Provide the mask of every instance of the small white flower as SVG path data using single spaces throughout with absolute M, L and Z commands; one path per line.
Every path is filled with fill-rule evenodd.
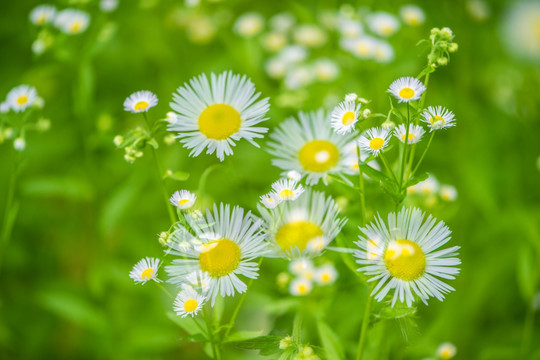
M 371 31 L 377 35 L 387 37 L 392 35 L 399 29 L 400 25 L 398 20 L 395 16 L 388 13 L 382 12 L 377 12 L 372 14 L 368 18 L 368 25 Z
M 334 130 L 337 134 L 344 134 L 349 133 L 354 130 L 356 122 L 358 121 L 359 114 L 361 105 L 356 103 L 353 99 L 353 101 L 345 101 L 338 104 L 333 110 L 331 116 L 331 125 Z
M 289 69 L 286 74 L 284 82 L 285 87 L 290 90 L 296 90 L 307 86 L 313 83 L 315 76 L 314 70 L 312 67 L 305 65 L 299 65 Z
M 165 120 L 170 124 L 175 124 L 178 120 L 178 115 L 176 113 L 172 112 L 168 112 L 167 111 Z
M 289 263 L 289 271 L 294 275 L 298 276 L 302 276 L 306 273 L 310 273 L 313 275 L 315 268 L 312 261 L 306 258 L 300 258 L 295 260 L 294 260 Z M 309 276 L 308 276 L 304 278 L 309 278 Z
M 6 102 L 13 111 L 18 112 L 22 112 L 35 103 L 37 96 L 37 92 L 35 88 L 31 86 L 27 85 L 21 85 L 14 88 L 8 93 L 6 98 Z
M 343 18 L 345 19 L 338 19 L 338 30 L 343 37 L 348 38 L 355 38 L 360 36 L 363 34 L 364 30 L 361 23 L 357 21 L 349 19 Z
M 358 97 L 359 96 L 355 93 L 348 93 L 350 94 L 346 94 L 344 99 L 346 103 L 347 102 L 355 102 Z
M 345 50 L 349 52 L 356 57 L 360 59 L 371 59 L 374 55 L 375 50 L 378 40 L 375 39 L 369 36 L 364 35 L 358 38 L 350 39 L 346 39 L 340 42 L 341 47 Z
M 425 19 L 425 14 L 423 10 L 419 7 L 415 5 L 409 4 L 410 5 L 405 5 L 401 7 L 400 11 L 400 15 L 404 23 L 410 26 L 418 26 L 424 23 Z
M 24 138 L 20 137 L 14 140 L 13 145 L 14 149 L 18 151 L 24 151 L 26 147 L 26 142 Z
M 315 282 L 319 284 L 320 285 L 329 285 L 334 283 L 338 276 L 338 274 L 335 268 L 332 264 L 327 264 L 316 269 L 315 274 Z
M 321 58 L 316 60 L 314 64 L 314 68 L 315 74 L 318 80 L 324 82 L 330 82 L 334 80 L 338 77 L 340 73 L 340 69 L 336 62 L 327 58 Z
M 298 171 L 292 170 L 288 172 L 287 173 L 287 178 L 295 181 L 298 182 L 301 180 L 302 176 Z
M 388 144 L 390 135 L 389 131 L 382 128 L 372 128 L 365 131 L 359 138 L 358 143 L 360 147 L 363 152 L 371 153 L 372 155 L 377 156 Z
M 289 290 L 292 295 L 297 296 L 304 296 L 308 294 L 312 291 L 313 285 L 312 281 L 309 280 L 305 278 L 297 278 L 290 283 Z
M 261 40 L 262 45 L 267 51 L 272 52 L 276 52 L 280 50 L 287 45 L 288 40 L 286 36 L 279 32 L 270 32 L 265 35 Z
M 409 127 L 407 144 L 414 144 L 419 142 L 425 132 L 421 126 L 412 124 Z M 404 143 L 406 139 L 407 135 L 407 131 L 405 125 L 401 124 L 394 130 L 394 136 Z
M 453 358 L 456 354 L 457 350 L 455 346 L 452 344 L 447 342 L 440 345 L 437 350 L 437 355 L 440 359 L 447 360 Z
M 323 46 L 327 39 L 326 33 L 318 26 L 313 24 L 302 24 L 297 27 L 294 31 L 293 35 L 294 39 L 297 44 L 311 48 Z
M 157 282 L 162 282 L 157 277 L 157 272 L 161 264 L 160 259 L 147 257 L 135 264 L 132 270 L 129 275 L 135 282 L 145 284 L 148 280 L 153 280 Z
M 385 64 L 390 62 L 394 59 L 394 55 L 395 56 L 393 47 L 387 42 L 382 40 L 380 40 L 375 42 L 374 49 L 373 58 L 376 62 Z
M 455 187 L 450 185 L 442 185 L 439 191 L 441 199 L 445 201 L 452 202 L 456 200 L 457 198 L 457 191 Z
M 38 26 L 53 22 L 56 12 L 56 7 L 49 5 L 41 5 L 34 8 L 30 13 L 30 20 L 33 24 Z
M 99 6 L 101 11 L 108 13 L 114 11 L 118 6 L 119 0 L 101 0 Z
M 188 315 L 195 316 L 199 311 L 202 307 L 206 301 L 206 297 L 196 291 L 190 287 L 184 287 L 178 294 L 175 300 L 173 307 L 177 314 L 182 317 L 186 317 Z
M 455 116 L 453 112 L 441 106 L 432 107 L 430 105 L 423 113 L 422 121 L 426 122 L 429 126 L 431 128 L 430 132 L 434 130 L 444 129 L 450 127 L 455 126 Z
M 9 112 L 10 108 L 9 102 L 5 101 L 1 103 L 0 104 L 0 113 L 4 114 Z
M 157 105 L 158 99 L 156 95 L 149 91 L 139 91 L 130 95 L 124 102 L 124 110 L 134 113 L 147 112 L 151 108 Z
M 63 32 L 69 35 L 73 35 L 82 33 L 86 30 L 90 22 L 90 18 L 89 14 L 83 11 L 68 8 L 59 12 L 56 17 L 54 21 L 54 25 Z
M 302 62 L 307 59 L 308 55 L 309 55 L 308 51 L 305 47 L 298 45 L 289 45 L 282 49 L 279 54 L 279 58 L 286 62 L 284 63 L 291 64 L 298 63 Z
M 264 26 L 264 19 L 259 13 L 252 12 L 241 15 L 237 20 L 234 25 L 234 29 L 237 34 L 243 37 L 249 38 L 255 36 L 261 32 Z
M 421 95 L 425 90 L 424 84 L 417 79 L 413 77 L 402 77 L 391 83 L 388 91 L 396 98 L 397 98 L 400 103 L 404 102 L 408 102 L 420 99 Z
M 267 60 L 265 64 L 265 70 L 269 77 L 273 78 L 274 79 L 279 79 L 284 77 L 287 71 L 288 66 L 286 62 L 280 58 L 279 57 L 275 57 Z
M 292 28 L 296 21 L 294 17 L 291 13 L 286 12 L 282 12 L 275 15 L 271 17 L 269 21 L 270 25 L 274 30 L 282 32 L 286 32 Z
M 295 200 L 304 192 L 304 188 L 299 184 L 295 181 L 290 179 L 280 179 L 272 184 L 272 188 L 275 193 L 281 201 L 290 200 Z
M 196 200 L 196 195 L 187 190 L 180 190 L 182 191 L 177 191 L 171 196 L 170 200 L 171 204 L 180 209 L 183 210 L 191 208 L 194 204 Z
M 270 192 L 270 193 L 260 196 L 260 200 L 265 207 L 269 209 L 272 209 L 278 206 L 281 201 L 278 195 L 273 192 Z

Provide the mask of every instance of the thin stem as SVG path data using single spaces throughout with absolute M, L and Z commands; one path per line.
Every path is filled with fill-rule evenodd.
M 206 308 L 203 311 L 208 333 L 210 342 L 211 342 L 213 355 L 213 359 L 219 360 L 221 359 L 221 355 L 219 347 L 215 342 L 214 333 L 212 329 L 212 325 L 211 314 Z
M 250 287 L 254 279 L 252 277 L 248 282 L 246 291 L 243 293 L 234 310 L 224 335 L 225 340 L 234 326 L 236 319 L 241 308 L 245 300 L 247 293 L 247 291 Z M 258 264 L 258 265 L 260 269 L 261 263 L 262 265 L 263 258 L 261 257 Z
M 404 173 L 406 161 L 408 146 L 409 135 L 410 117 L 410 106 L 408 102 L 407 103 L 407 115 L 406 132 L 404 144 L 404 149 L 403 151 L 401 164 L 399 182 L 399 187 L 402 188 L 404 177 Z
M 177 222 L 177 218 L 171 205 L 169 201 L 169 194 L 165 186 L 163 179 L 163 173 L 160 166 L 156 151 L 155 151 L 154 147 L 150 146 L 153 158 L 157 172 L 159 177 L 159 181 L 161 185 L 163 196 L 171 222 L 173 224 Z M 146 112 L 142 112 L 148 130 L 151 134 L 151 128 L 150 123 L 146 114 Z
M 297 346 L 300 346 L 302 343 L 301 333 L 302 327 L 302 318 L 300 312 L 301 311 L 297 311 L 294 319 L 293 326 L 293 338 Z
M 395 182 L 398 183 L 397 179 L 394 173 L 390 167 L 389 166 L 384 156 L 383 152 L 381 152 L 380 155 L 381 161 L 382 159 L 383 164 L 387 170 L 392 176 Z
M 410 177 L 412 178 L 416 172 L 418 168 L 422 162 L 427 152 L 434 137 L 435 133 L 435 131 L 432 131 L 427 145 L 425 149 L 416 166 L 411 173 Z
M 365 196 L 365 192 L 364 181 L 363 172 L 361 168 L 361 163 L 360 148 L 358 144 L 357 145 L 358 169 L 359 169 L 359 185 L 360 191 L 359 191 L 361 207 L 361 223 L 362 227 L 365 224 L 366 220 L 366 215 Z
M 157 285 L 169 298 L 174 299 L 174 296 L 160 283 L 156 283 Z
M 15 197 L 15 192 L 18 174 L 20 169 L 20 155 L 17 150 L 13 150 L 15 153 L 14 157 L 13 170 L 11 171 L 9 183 L 3 220 L 2 224 L 2 228 L 0 242 L 0 273 L 1 269 L 3 257 L 6 251 L 7 245 L 11 236 L 11 233 L 14 222 L 14 217 L 12 218 L 13 205 Z
M 364 316 L 362 320 L 362 324 L 360 336 L 357 348 L 356 360 L 361 360 L 363 354 L 365 341 L 367 330 L 369 323 L 371 304 L 371 295 L 369 290 L 365 306 L 364 312 Z

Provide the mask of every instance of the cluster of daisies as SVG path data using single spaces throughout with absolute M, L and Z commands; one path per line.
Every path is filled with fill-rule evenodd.
M 305 296 L 312 292 L 314 285 L 323 286 L 332 285 L 338 277 L 338 273 L 335 267 L 332 263 L 325 263 L 320 266 L 315 266 L 313 260 L 306 258 L 299 258 L 290 262 L 288 268 L 289 272 L 283 272 L 278 275 L 277 280 L 278 285 L 282 288 L 287 288 L 289 293 L 294 296 Z
M 35 119 L 30 117 L 31 109 L 42 109 L 44 106 L 44 100 L 39 96 L 35 87 L 28 85 L 19 85 L 9 91 L 4 101 L 0 103 L 0 143 L 12 138 L 15 150 L 22 151 L 26 148 L 26 142 L 25 138 L 26 132 L 35 130 L 40 131 L 45 131 L 49 129 L 51 123 L 48 119 L 41 117 Z M 13 116 L 15 114 L 21 114 L 23 115 Z M 22 121 L 17 120 L 22 117 Z
M 430 174 L 427 179 L 407 188 L 407 193 L 411 195 L 419 195 L 431 199 L 428 204 L 433 202 L 432 197 L 438 197 L 442 200 L 446 202 L 452 202 L 456 200 L 458 195 L 457 190 L 454 186 L 447 184 L 440 184 L 436 177 L 434 175 Z

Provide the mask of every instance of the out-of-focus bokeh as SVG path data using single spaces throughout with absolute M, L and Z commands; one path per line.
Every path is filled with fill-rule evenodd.
M 23 157 L 15 194 L 19 208 L 9 241 L 4 246 L 0 277 L 0 359 L 205 359 L 201 344 L 182 340 L 186 334 L 172 310 L 171 300 L 152 283 L 136 286 L 128 276 L 133 264 L 146 256 L 164 257 L 157 234 L 168 229 L 169 220 L 150 153 L 130 164 L 113 144 L 113 137 L 143 123 L 141 116 L 123 111 L 123 100 L 137 90 L 151 90 L 160 101 L 148 114 L 152 119 L 165 118 L 174 91 L 195 75 L 228 70 L 249 76 L 271 105 L 267 126 L 272 129 L 299 110 L 331 109 L 350 91 L 371 101 L 367 106 L 374 114 L 388 111 L 388 85 L 400 76 L 416 76 L 426 64 L 426 48 L 416 42 L 429 37 L 431 27 L 451 27 L 460 49 L 430 77 L 426 105 L 443 105 L 455 112 L 457 126 L 437 135 L 421 168 L 435 176 L 440 183 L 455 186 L 458 195 L 454 202 L 428 195 L 410 200 L 449 224 L 454 244 L 461 245 L 462 273 L 451 285 L 456 289 L 444 302 L 430 301 L 429 306 L 419 305 L 415 329 L 394 320 L 373 329 L 368 338 L 368 351 L 372 359 L 421 359 L 433 356 L 439 344 L 450 342 L 457 347 L 456 359 L 540 359 L 540 91 L 540 1 L 410 1 L 421 9 L 423 16 L 403 10 L 401 1 L 191 1 L 153 0 L 51 1 L 58 11 L 71 7 L 89 13 L 89 22 L 64 31 L 52 25 L 36 26 L 30 20 L 30 11 L 43 2 L 26 0 L 2 2 L 0 14 L 0 100 L 17 84 L 33 85 L 45 103 L 39 115 L 50 121 L 50 130 L 27 132 L 22 153 L 2 128 L 0 151 L 0 213 L 4 219 L 8 185 L 15 157 Z M 221 163 L 213 154 L 194 158 L 178 143 L 160 146 L 158 153 L 164 168 L 190 173 L 186 181 L 165 180 L 168 192 L 184 189 L 200 192 L 202 205 L 226 201 L 255 211 L 258 198 L 280 174 L 265 149 L 266 137 L 258 150 L 246 142 L 238 142 L 233 155 Z M 284 261 L 272 260 L 263 263 L 261 275 L 250 290 L 236 327 L 284 336 L 291 333 L 292 322 L 283 299 L 289 296 L 276 285 L 276 274 L 287 269 Z M 325 321 L 340 333 L 347 354 L 353 354 L 360 326 L 347 315 L 364 308 L 356 299 L 364 292 L 337 255 L 330 255 L 341 275 L 333 286 L 346 295 L 333 301 Z M 391 200 L 369 182 L 368 207 L 372 213 L 393 211 Z M 352 219 L 344 232 L 350 243 L 358 236 L 353 221 L 359 210 L 355 197 L 340 199 L 346 216 Z M 231 359 L 257 359 L 257 352 L 228 351 Z M 392 14 L 394 19 L 378 25 L 369 19 L 381 12 Z M 319 187 L 339 198 L 342 185 L 333 183 Z M 385 344 L 380 350 L 369 352 L 370 342 Z M 201 176 L 210 167 L 203 190 L 199 188 Z

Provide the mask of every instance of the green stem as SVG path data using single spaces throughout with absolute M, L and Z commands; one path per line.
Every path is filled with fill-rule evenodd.
M 404 173 L 406 161 L 408 146 L 409 135 L 410 117 L 410 106 L 408 102 L 407 103 L 407 116 L 406 131 L 404 144 L 404 148 L 402 156 L 401 166 L 400 170 L 399 185 L 400 189 L 402 188 L 404 177 Z
M 392 176 L 397 185 L 398 182 L 396 177 L 394 173 L 390 167 L 389 166 L 384 156 L 383 152 L 381 152 L 380 155 L 381 160 L 383 163 L 383 164 L 387 170 Z
M 300 311 L 297 311 L 294 319 L 293 326 L 293 340 L 298 347 L 302 344 L 302 338 L 301 334 L 302 326 L 302 317 L 300 313 Z
M 362 227 L 365 224 L 366 220 L 366 215 L 365 196 L 365 192 L 364 181 L 363 172 L 361 168 L 361 163 L 360 148 L 358 144 L 357 145 L 358 169 L 359 169 L 359 185 L 360 191 L 359 191 L 361 207 L 361 223 Z
M 177 218 L 171 205 L 169 201 L 169 194 L 165 186 L 163 178 L 163 173 L 160 166 L 156 151 L 154 147 L 150 146 L 155 166 L 159 177 L 159 181 L 162 189 L 163 196 L 167 209 L 172 224 L 177 223 Z M 150 134 L 151 134 L 151 127 L 146 112 L 142 112 L 147 127 Z
M 216 342 L 215 340 L 214 333 L 212 329 L 212 325 L 211 314 L 206 307 L 203 311 L 205 320 L 206 323 L 208 336 L 211 343 L 213 355 L 213 359 L 220 360 L 221 358 L 221 354 L 219 346 Z
M 412 171 L 410 175 L 411 179 L 413 177 L 423 160 L 431 144 L 435 134 L 435 131 L 432 131 L 428 143 L 417 164 L 413 170 Z
M 15 152 L 13 165 L 13 169 L 10 175 L 10 179 L 8 185 L 8 189 L 2 227 L 0 242 L 0 272 L 4 255 L 6 251 L 7 245 L 11 236 L 11 233 L 15 218 L 12 213 L 14 206 L 15 192 L 18 174 L 20 170 L 20 160 L 21 156 L 18 150 L 12 150 Z
M 364 312 L 364 316 L 362 320 L 362 324 L 360 336 L 357 348 L 356 360 L 361 360 L 363 354 L 365 341 L 367 330 L 369 323 L 371 304 L 371 295 L 369 290 L 368 295 L 366 301 Z
M 169 298 L 174 299 L 173 295 L 160 283 L 156 283 L 158 286 Z

